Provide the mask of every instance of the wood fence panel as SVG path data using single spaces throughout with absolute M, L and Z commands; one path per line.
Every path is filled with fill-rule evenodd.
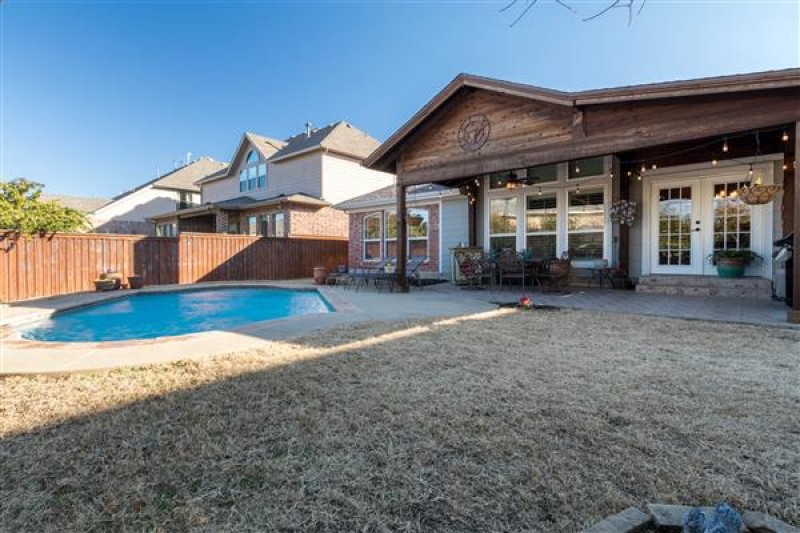
M 112 234 L 61 234 L 0 240 L 0 301 L 7 302 L 94 290 L 93 280 L 101 273 L 109 269 L 120 273 L 125 278 L 134 274 L 142 275 L 145 285 L 157 285 L 203 281 L 274 280 L 304 278 L 312 276 L 314 266 L 325 266 L 333 270 L 338 264 L 347 264 L 347 241 L 331 239 L 295 239 L 232 235 L 184 233 L 175 238 Z

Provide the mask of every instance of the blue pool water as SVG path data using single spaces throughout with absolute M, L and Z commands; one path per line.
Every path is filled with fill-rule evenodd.
M 22 330 L 22 337 L 27 339 L 49 341 L 110 341 L 171 336 L 214 330 L 232 329 L 259 321 L 315 313 L 330 313 L 333 308 L 315 291 L 305 291 L 264 288 L 231 288 L 227 289 L 209 289 L 133 295 L 56 315 L 45 321 L 39 322 Z

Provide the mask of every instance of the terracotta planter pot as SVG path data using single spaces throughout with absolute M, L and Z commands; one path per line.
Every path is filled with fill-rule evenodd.
M 324 285 L 328 272 L 327 267 L 315 267 L 313 277 L 315 285 Z

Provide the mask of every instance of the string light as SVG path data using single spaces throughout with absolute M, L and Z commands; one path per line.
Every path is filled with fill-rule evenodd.
M 582 189 L 581 190 L 581 186 L 582 185 L 578 184 L 576 189 L 576 193 L 579 194 L 581 193 Z
M 652 170 L 656 170 L 657 169 L 657 165 L 655 164 L 652 165 Z
M 727 153 L 729 151 L 729 147 L 727 142 L 727 138 L 725 138 L 724 141 L 722 149 L 722 151 Z
M 543 195 L 543 191 L 541 185 L 538 189 L 537 194 L 538 196 L 542 196 Z
M 580 166 L 577 163 L 575 166 L 575 173 L 578 174 L 581 172 Z
M 752 178 L 754 174 L 753 166 L 751 163 L 749 166 L 748 174 L 748 178 L 752 179 Z
M 784 171 L 788 169 L 788 165 L 784 163 L 782 168 L 783 168 Z
M 789 138 L 788 132 L 786 131 L 784 131 L 781 138 L 783 142 L 788 142 Z
M 615 172 L 611 171 L 609 173 L 609 178 L 613 179 L 614 177 L 614 173 Z
M 630 177 L 632 176 L 632 171 L 627 171 L 627 176 Z
M 713 159 L 711 163 L 713 165 L 711 166 L 716 166 L 718 163 L 717 159 Z
M 637 177 L 637 181 L 642 181 L 642 176 L 640 173 Z
M 644 164 L 642 164 L 640 171 L 641 175 L 642 174 L 646 172 L 646 168 Z
M 478 187 L 480 186 L 480 180 L 476 178 L 474 181 L 475 186 Z

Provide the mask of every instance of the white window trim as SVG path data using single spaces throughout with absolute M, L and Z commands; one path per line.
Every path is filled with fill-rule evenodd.
M 362 257 L 362 261 L 367 262 L 380 262 L 384 254 L 384 216 L 385 211 L 374 211 L 363 214 L 362 218 L 361 229 Z M 366 238 L 366 229 L 367 227 L 366 220 L 371 217 L 377 217 L 379 221 L 379 234 L 378 238 Z M 366 258 L 366 243 L 368 243 L 378 242 L 380 252 L 377 258 Z
M 527 210 L 526 196 L 535 195 L 539 189 L 538 185 L 524 187 L 520 186 L 512 191 L 505 189 L 490 189 L 488 174 L 481 181 L 483 207 L 483 249 L 490 250 L 490 237 L 511 236 L 516 238 L 517 251 L 522 251 L 526 248 L 527 226 L 525 215 Z M 557 201 L 557 242 L 558 256 L 568 249 L 568 192 L 576 190 L 579 186 L 584 189 L 604 188 L 604 224 L 603 255 L 611 264 L 614 256 L 613 243 L 613 225 L 608 218 L 609 209 L 612 202 L 612 185 L 614 178 L 609 177 L 612 163 L 612 155 L 605 156 L 604 171 L 603 175 L 589 175 L 580 178 L 568 179 L 568 162 L 558 163 L 558 180 L 541 185 L 542 192 L 556 193 Z M 517 197 L 517 234 L 490 234 L 490 199 Z M 593 261 L 576 261 L 572 264 L 577 268 L 593 267 Z
M 421 207 L 409 206 L 406 211 L 425 211 L 427 214 L 427 223 L 426 230 L 427 232 L 425 237 L 411 237 L 407 230 L 406 244 L 407 256 L 410 257 L 411 245 L 411 241 L 420 241 L 424 240 L 426 242 L 425 251 L 426 263 L 430 262 L 430 215 L 431 209 L 428 207 Z M 385 209 L 383 213 L 382 221 L 383 225 L 381 234 L 383 238 L 381 258 L 389 260 L 390 258 L 387 252 L 387 243 L 397 241 L 397 237 L 387 237 L 385 233 L 386 229 L 386 221 L 389 215 L 397 213 L 395 209 Z M 391 257 L 393 260 L 397 257 Z
M 559 237 L 558 218 L 560 206 L 559 201 L 559 196 L 557 190 L 554 195 L 552 190 L 542 195 L 551 195 L 555 197 L 556 203 L 555 213 L 556 217 L 556 229 L 554 230 L 530 232 L 527 228 L 527 217 L 529 213 L 534 212 L 534 213 L 538 210 L 529 210 L 527 207 L 527 197 L 539 198 L 538 193 L 529 191 L 524 197 L 523 201 L 525 204 L 524 209 L 525 217 L 523 221 L 524 225 L 524 239 L 523 243 L 527 248 L 527 238 L 530 236 L 556 236 L 556 249 L 552 252 L 557 258 L 560 254 L 558 245 Z

